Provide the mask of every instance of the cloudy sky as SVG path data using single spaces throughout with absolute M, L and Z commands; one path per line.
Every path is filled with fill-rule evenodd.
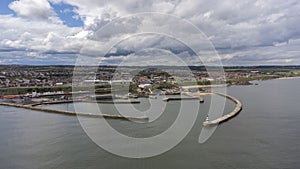
M 127 59 L 133 62 L 138 60 L 165 63 L 175 60 L 174 64 L 189 61 L 195 65 L 201 64 L 193 56 L 203 55 L 204 62 L 215 62 L 216 60 L 211 52 L 207 52 L 208 49 L 203 47 L 211 42 L 214 48 L 220 56 L 219 60 L 225 65 L 300 65 L 300 2 L 296 0 L 213 0 L 86 0 L 0 0 L 0 64 L 31 64 L 38 65 L 61 64 L 75 64 L 77 58 L 84 55 L 96 59 L 98 64 L 118 64 Z M 158 19 L 156 14 L 139 17 L 139 13 L 145 13 L 156 12 L 163 16 Z M 197 36 L 194 28 L 203 33 L 201 37 Z M 197 45 L 202 47 L 195 50 L 194 50 Z M 173 57 L 178 59 L 168 59 Z M 121 19 L 128 16 L 129 18 Z

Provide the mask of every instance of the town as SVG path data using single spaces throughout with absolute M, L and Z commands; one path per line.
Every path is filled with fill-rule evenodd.
M 92 67 L 84 66 L 76 70 L 84 77 L 79 83 L 83 86 L 93 84 L 97 86 L 100 89 L 110 88 L 111 86 L 128 85 L 130 92 L 141 96 L 150 94 L 157 89 L 161 90 L 168 94 L 178 94 L 180 91 L 180 86 L 189 85 L 193 83 L 199 85 L 223 84 L 234 85 L 249 85 L 251 80 L 261 80 L 286 77 L 300 76 L 300 67 L 296 66 L 274 67 L 275 66 L 247 67 L 225 67 L 224 76 L 220 76 L 220 72 L 210 70 L 210 74 L 206 71 L 205 67 L 190 67 L 190 71 L 180 67 L 173 68 L 169 67 L 159 68 L 121 67 L 109 66 L 100 66 L 96 68 Z M 73 71 L 74 73 L 74 66 L 28 66 L 6 65 L 4 66 L 0 66 L 0 93 L 1 97 L 5 97 L 7 95 L 26 95 L 36 96 L 53 92 L 72 92 L 72 83 L 74 80 Z

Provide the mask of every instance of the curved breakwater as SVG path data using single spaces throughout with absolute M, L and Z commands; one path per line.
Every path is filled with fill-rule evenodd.
M 242 103 L 237 99 L 229 95 L 221 94 L 223 93 L 218 93 L 215 92 L 211 94 L 216 94 L 220 96 L 226 97 L 227 99 L 231 100 L 235 103 L 236 103 L 235 109 L 229 113 L 219 118 L 212 120 L 210 120 L 203 122 L 203 126 L 216 125 L 226 121 L 234 117 L 238 114 L 239 114 L 242 109 Z
M 208 95 L 215 94 L 226 98 L 234 102 L 236 105 L 233 111 L 219 118 L 212 120 L 210 120 L 203 122 L 203 126 L 216 125 L 226 121 L 232 118 L 238 114 L 242 109 L 242 104 L 239 100 L 232 96 L 220 93 L 214 92 L 198 93 L 184 92 L 183 94 L 191 97 L 184 98 L 180 97 L 176 97 L 172 98 L 173 97 L 168 98 L 164 98 L 163 101 L 167 101 L 186 100 L 199 100 L 200 104 L 204 102 L 204 98 L 200 96 L 204 95 Z

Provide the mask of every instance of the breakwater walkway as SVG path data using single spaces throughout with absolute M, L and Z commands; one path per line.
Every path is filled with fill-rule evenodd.
M 29 105 L 25 105 L 19 104 L 14 103 L 0 102 L 0 105 L 7 106 L 15 107 L 18 108 L 22 108 L 39 111 L 50 113 L 60 114 L 64 115 L 77 116 L 96 117 L 103 118 L 116 119 L 133 120 L 148 120 L 149 118 L 145 116 L 138 117 L 124 116 L 119 115 L 101 114 L 95 114 L 87 113 L 75 112 L 59 110 L 50 109 L 38 107 L 33 106 Z
M 231 100 L 235 103 L 236 103 L 235 109 L 229 113 L 219 118 L 212 120 L 210 120 L 203 122 L 203 126 L 216 125 L 226 121 L 234 117 L 239 114 L 242 109 L 242 103 L 237 99 L 229 95 L 227 95 L 220 93 L 213 92 L 212 94 L 216 94 L 220 96 L 226 97 L 227 99 Z
M 171 97 L 169 98 L 163 98 L 162 100 L 167 102 L 170 101 L 185 100 L 199 100 L 200 103 L 204 103 L 204 99 L 201 97 Z
M 63 101 L 59 101 L 43 102 L 31 104 L 31 106 L 45 105 L 54 104 L 71 103 L 78 102 L 95 103 L 110 104 L 138 104 L 141 102 L 138 100 L 132 100 L 122 101 L 106 100 L 61 100 Z
M 232 101 L 236 104 L 235 109 L 229 113 L 219 118 L 212 120 L 208 120 L 204 122 L 203 121 L 203 126 L 216 125 L 226 121 L 232 118 L 238 114 L 242 109 L 242 103 L 237 99 L 229 95 L 227 95 L 220 93 L 215 92 L 211 92 L 199 93 L 201 92 L 194 93 L 188 92 L 184 92 L 183 94 L 191 97 L 185 98 L 178 97 L 174 98 L 164 98 L 163 101 L 167 101 L 182 100 L 194 100 L 199 99 L 201 104 L 202 102 L 203 104 L 204 100 L 201 96 L 204 95 L 208 95 L 215 94 L 226 98 Z
M 172 98 L 164 98 L 161 100 L 169 102 L 168 101 L 182 100 L 196 100 L 199 98 L 195 97 L 189 97 L 183 98 L 179 97 L 176 97 Z
M 219 118 L 212 120 L 210 120 L 203 122 L 203 126 L 205 126 L 216 125 L 226 121 L 232 118 L 238 114 L 239 114 L 242 109 L 242 103 L 237 99 L 229 95 L 221 94 L 223 93 L 211 92 L 197 92 L 195 93 L 187 92 L 182 93 L 188 96 L 194 97 L 199 96 L 215 94 L 226 98 L 232 101 L 236 104 L 235 109 L 229 113 Z

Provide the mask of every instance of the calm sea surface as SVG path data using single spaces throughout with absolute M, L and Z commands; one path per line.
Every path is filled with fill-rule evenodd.
M 184 140 L 173 149 L 161 155 L 145 159 L 129 159 L 110 154 L 95 144 L 86 134 L 75 116 L 67 116 L 2 106 L 0 106 L 0 169 L 7 169 L 48 169 L 52 168 L 67 169 L 138 169 L 171 169 L 196 169 L 203 168 L 207 169 L 214 168 L 231 169 L 236 168 L 251 169 L 255 168 L 262 169 L 295 169 L 300 168 L 300 110 L 299 106 L 300 90 L 300 79 L 275 80 L 256 82 L 260 85 L 250 86 L 232 86 L 227 89 L 227 93 L 243 101 L 243 111 L 235 118 L 219 126 L 211 138 L 205 144 L 198 144 L 198 138 L 202 127 L 201 123 L 205 120 L 209 105 L 209 96 L 205 97 L 205 103 L 200 106 L 198 118 L 193 128 Z M 177 102 L 169 102 L 163 115 L 152 123 L 135 125 L 128 121 L 120 120 L 107 120 L 111 125 L 121 133 L 135 137 L 147 137 L 161 133 L 169 127 L 175 119 L 179 109 Z M 56 109 L 74 110 L 73 104 L 62 104 L 60 105 L 49 105 L 45 107 Z M 149 102 L 145 99 L 139 99 L 143 102 L 139 105 L 135 105 L 137 109 L 144 110 L 149 109 Z M 103 111 L 114 113 L 116 109 L 111 105 L 99 105 Z M 228 113 L 235 107 L 229 100 L 226 104 L 224 113 Z M 89 106 L 87 103 L 78 103 L 88 110 Z

